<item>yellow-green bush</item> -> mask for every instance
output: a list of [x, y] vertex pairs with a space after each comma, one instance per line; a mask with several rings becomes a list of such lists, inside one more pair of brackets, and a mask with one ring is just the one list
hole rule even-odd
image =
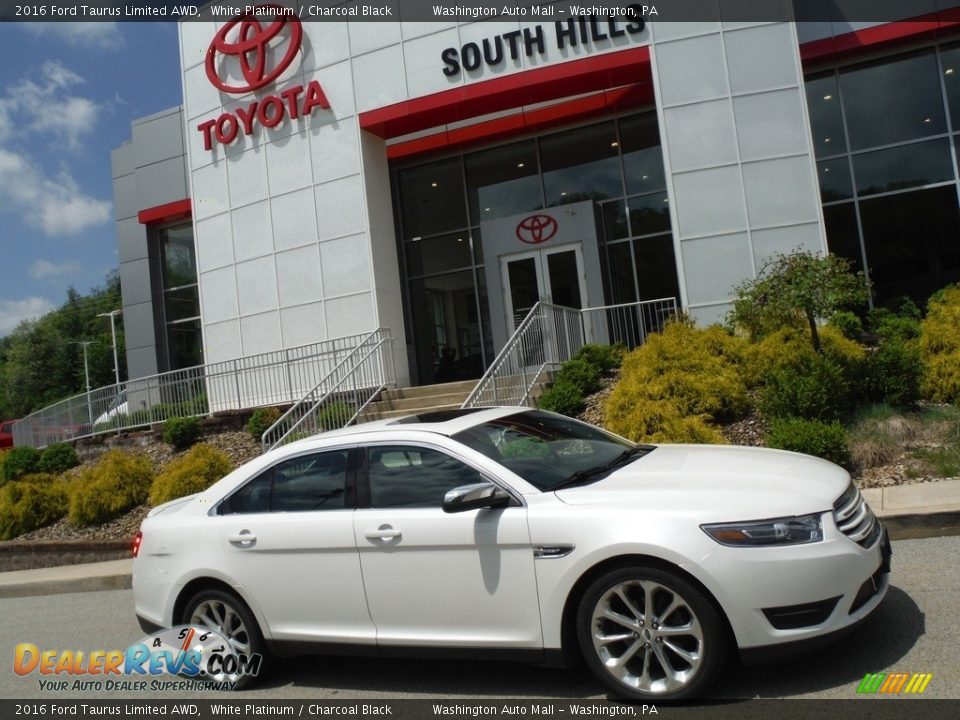
[[746, 345], [746, 340], [730, 335], [718, 325], [699, 330], [688, 323], [669, 323], [660, 334], [651, 335], [645, 344], [624, 357], [621, 378], [609, 396], [605, 409], [606, 425], [613, 431], [637, 441], [668, 442], [722, 442], [722, 437], [710, 421], [734, 418], [744, 413], [750, 405], [741, 367]]
[[233, 470], [233, 465], [225, 453], [207, 444], [198, 444], [185, 454], [172, 462], [154, 479], [150, 492], [151, 504], [158, 505], [171, 500], [200, 492], [204, 490]]
[[[797, 365], [814, 357], [815, 353], [809, 339], [809, 333], [801, 328], [785, 327], [747, 346], [744, 356], [743, 370], [749, 387], [756, 387], [762, 383], [765, 375], [777, 370]], [[839, 365], [846, 372], [856, 373], [860, 365], [866, 359], [866, 352], [860, 344], [845, 337], [838, 327], [826, 326], [819, 329], [824, 357]]]
[[941, 402], [960, 403], [960, 285], [953, 285], [939, 292], [929, 301], [927, 317], [921, 322], [920, 344], [923, 367], [923, 376], [921, 384], [921, 393], [928, 399]]
[[81, 471], [70, 484], [69, 513], [70, 522], [75, 525], [99, 524], [117, 517], [147, 500], [154, 474], [150, 461], [145, 456], [133, 454], [118, 450], [113, 450], [103, 455], [96, 464]]
[[66, 482], [52, 475], [32, 474], [11, 482], [0, 488], [0, 539], [7, 540], [55, 522], [66, 514], [68, 505]]

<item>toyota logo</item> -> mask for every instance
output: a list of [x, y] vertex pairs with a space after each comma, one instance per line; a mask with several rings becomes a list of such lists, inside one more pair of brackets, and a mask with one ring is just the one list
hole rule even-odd
[[[271, 3], [252, 7], [245, 13], [229, 22], [217, 33], [207, 51], [205, 66], [207, 76], [212, 85], [225, 92], [237, 94], [253, 91], [272, 83], [289, 67], [299, 52], [303, 33], [300, 21], [287, 9]], [[221, 78], [217, 66], [217, 55], [236, 57], [246, 84], [230, 85]], [[285, 53], [271, 71], [267, 72], [267, 57], [270, 44], [286, 27], [289, 27], [289, 43]], [[275, 19], [265, 27], [256, 17], [272, 14]]]
[[530, 216], [524, 219], [517, 225], [516, 232], [516, 236], [523, 242], [529, 244], [539, 244], [547, 241], [556, 235], [558, 228], [558, 224], [555, 219], [547, 215], [541, 214]]

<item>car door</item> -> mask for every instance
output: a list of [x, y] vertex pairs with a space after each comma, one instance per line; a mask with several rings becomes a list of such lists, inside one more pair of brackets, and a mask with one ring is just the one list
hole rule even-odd
[[260, 607], [274, 639], [337, 643], [375, 643], [374, 629], [366, 606], [360, 563], [353, 528], [356, 448], [338, 448], [297, 455], [279, 462], [244, 484], [220, 505], [221, 539], [227, 572], [240, 583]]
[[372, 444], [366, 448], [359, 483], [361, 505], [354, 518], [367, 601], [381, 647], [404, 645], [436, 647], [542, 648], [542, 637], [532, 549], [525, 508], [518, 500], [512, 507], [447, 514], [442, 509], [443, 496], [452, 488], [487, 480], [481, 471], [442, 448], [407, 442]]

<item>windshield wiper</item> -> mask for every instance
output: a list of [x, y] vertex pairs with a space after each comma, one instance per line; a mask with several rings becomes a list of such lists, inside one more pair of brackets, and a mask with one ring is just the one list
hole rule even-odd
[[645, 455], [652, 451], [655, 447], [642, 445], [627, 449], [606, 464], [598, 467], [584, 469], [575, 472], [565, 480], [552, 488], [550, 490], [556, 490], [583, 483], [591, 479], [598, 480], [603, 473], [608, 473], [636, 457]]

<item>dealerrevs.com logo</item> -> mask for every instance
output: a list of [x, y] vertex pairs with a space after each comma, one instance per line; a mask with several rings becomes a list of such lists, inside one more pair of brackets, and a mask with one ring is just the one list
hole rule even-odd
[[38, 676], [39, 690], [53, 692], [82, 691], [211, 690], [231, 690], [242, 677], [258, 675], [262, 659], [261, 655], [241, 653], [222, 635], [216, 631], [198, 626], [178, 626], [147, 637], [123, 650], [78, 650], [40, 649], [35, 643], [19, 643], [14, 650], [14, 672], [20, 676]]
[[[206, 77], [212, 85], [223, 93], [242, 94], [257, 91], [283, 78], [300, 54], [303, 32], [302, 25], [290, 9], [271, 4], [248, 6], [244, 13], [232, 19], [217, 32], [207, 50], [205, 64]], [[297, 85], [252, 101], [245, 106], [200, 123], [197, 128], [202, 135], [205, 150], [212, 150], [215, 142], [222, 145], [230, 145], [242, 134], [250, 136], [260, 128], [276, 128], [286, 121], [310, 116], [316, 108], [329, 109], [330, 104], [318, 81], [312, 80], [305, 86]]]

